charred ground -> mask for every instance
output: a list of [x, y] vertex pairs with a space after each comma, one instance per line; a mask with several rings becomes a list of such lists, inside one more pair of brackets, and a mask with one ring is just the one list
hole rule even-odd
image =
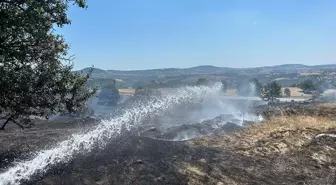
[[[334, 116], [336, 112], [336, 104], [287, 104], [280, 107], [262, 108], [256, 109], [269, 116], [263, 123], [245, 128], [241, 128], [230, 134], [221, 132], [188, 141], [175, 142], [152, 139], [145, 136], [125, 136], [114, 139], [103, 151], [96, 150], [85, 156], [78, 156], [68, 164], [60, 164], [42, 176], [36, 176], [34, 180], [22, 184], [53, 184], [57, 185], [76, 184], [104, 185], [111, 184], [336, 184], [336, 137], [335, 133], [336, 127], [336, 120]], [[45, 142], [52, 142], [67, 135], [65, 131], [69, 132], [76, 131], [76, 127], [55, 129], [56, 125], [48, 131], [48, 127], [30, 130], [23, 134], [11, 132], [1, 133], [1, 140], [6, 142], [1, 142], [1, 167], [9, 165], [11, 160], [38, 148], [42, 147]]]

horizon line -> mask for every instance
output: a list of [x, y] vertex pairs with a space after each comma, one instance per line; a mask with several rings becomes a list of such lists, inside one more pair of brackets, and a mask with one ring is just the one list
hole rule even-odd
[[[104, 69], [97, 67], [91, 66], [93, 67], [92, 68], [107, 71], [137, 71], [156, 70], [160, 70], [177, 69], [179, 70], [188, 69], [200, 67], [214, 67], [218, 68], [237, 69], [246, 69], [261, 68], [272, 67], [276, 67], [288, 65], [300, 65], [306, 67], [324, 66], [327, 65], [336, 65], [335, 63], [332, 64], [330, 63], [310, 65], [304, 64], [295, 63], [291, 64], [292, 63], [286, 63], [288, 64], [270, 65], [261, 66], [251, 67], [227, 67], [223, 66], [207, 65], [206, 64], [202, 65], [198, 65], [189, 67], [181, 68], [176, 67], [164, 68], [156, 68], [138, 69]], [[86, 68], [76, 69], [73, 71], [80, 71], [86, 69], [91, 68], [91, 67], [84, 67]]]

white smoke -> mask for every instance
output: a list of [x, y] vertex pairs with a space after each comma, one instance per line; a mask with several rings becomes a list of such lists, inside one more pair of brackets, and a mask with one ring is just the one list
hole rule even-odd
[[[188, 121], [189, 124], [197, 123], [201, 122], [205, 120], [212, 119], [220, 115], [224, 114], [231, 115], [235, 119], [240, 121], [239, 123], [235, 122], [241, 126], [244, 121], [258, 121], [262, 120], [261, 116], [251, 113], [251, 108], [257, 105], [266, 103], [258, 97], [254, 97], [256, 93], [256, 87], [255, 83], [249, 83], [243, 87], [246, 96], [239, 97], [227, 96], [223, 93], [216, 96], [210, 96], [204, 99], [202, 103], [199, 107], [195, 109], [190, 109], [188, 106], [186, 111], [180, 110], [176, 112], [183, 112], [183, 118]], [[177, 126], [172, 124], [177, 121], [174, 115], [169, 117], [164, 117], [160, 119], [164, 122], [163, 126], [167, 128], [167, 127], [172, 126]]]
[[[150, 125], [156, 129], [162, 135], [155, 136], [155, 134], [148, 137], [161, 140], [178, 141], [183, 141], [203, 136], [225, 128], [223, 126], [229, 123], [238, 125], [239, 126], [247, 126], [243, 123], [259, 122], [263, 120], [262, 116], [252, 112], [252, 107], [259, 104], [264, 104], [264, 101], [257, 97], [241, 97], [227, 96], [223, 93], [220, 93], [216, 96], [209, 96], [205, 98], [200, 102], [193, 103], [186, 106], [173, 106], [165, 112], [169, 114], [159, 115], [158, 118], [153, 119]], [[252, 83], [246, 86], [246, 88], [251, 95], [255, 94], [255, 85]]]
[[187, 87], [179, 89], [161, 99], [154, 99], [145, 104], [137, 105], [130, 109], [125, 110], [122, 114], [109, 120], [104, 120], [96, 127], [90, 131], [85, 133], [74, 134], [67, 140], [61, 142], [51, 149], [39, 151], [32, 159], [23, 161], [16, 162], [13, 166], [8, 168], [0, 174], [0, 185], [16, 185], [30, 179], [32, 176], [37, 174], [42, 175], [55, 164], [64, 163], [68, 163], [76, 154], [85, 154], [91, 151], [98, 143], [98, 146], [103, 148], [108, 142], [112, 138], [122, 133], [123, 129], [129, 130], [139, 125], [144, 118], [161, 112], [176, 104], [198, 101], [205, 97], [214, 96], [219, 92], [221, 88], [220, 84], [216, 84], [211, 87], [200, 86], [202, 87]]

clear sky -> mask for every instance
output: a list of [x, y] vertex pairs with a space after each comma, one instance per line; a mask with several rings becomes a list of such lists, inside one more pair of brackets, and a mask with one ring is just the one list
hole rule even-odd
[[121, 69], [125, 70], [136, 69], [161, 68], [176, 67], [181, 68], [202, 65], [212, 65], [226, 67], [248, 67], [294, 63], [313, 65], [318, 64], [331, 64], [336, 63], [336, 0], [103, 0], [88, 0], [88, 10], [70, 7], [68, 14], [73, 23], [59, 30], [70, 44], [71, 48], [70, 53], [75, 55], [75, 68], [79, 69], [93, 65], [103, 69]]

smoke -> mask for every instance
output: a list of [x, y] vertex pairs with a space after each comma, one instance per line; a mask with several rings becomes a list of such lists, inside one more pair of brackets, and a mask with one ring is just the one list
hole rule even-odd
[[255, 121], [260, 120], [259, 116], [252, 113], [250, 109], [254, 106], [258, 104], [264, 104], [264, 102], [260, 100], [248, 99], [231, 99], [223, 95], [217, 97], [213, 97], [209, 99], [203, 104], [202, 105], [199, 111], [196, 111], [192, 113], [193, 118], [197, 118], [200, 122], [205, 120], [214, 118], [219, 115], [230, 115], [233, 119], [241, 121], [239, 123], [235, 122], [241, 126], [242, 126], [243, 121]]
[[[253, 103], [249, 101], [256, 101], [254, 100], [243, 100], [236, 99], [230, 100], [223, 95], [209, 97], [203, 100], [202, 103], [196, 103], [183, 107], [180, 106], [176, 107], [172, 107], [172, 109], [168, 115], [160, 115], [158, 119], [153, 123], [153, 127], [150, 127], [149, 132], [145, 132], [140, 135], [145, 136], [155, 139], [173, 141], [181, 141], [188, 140], [219, 132], [225, 133], [244, 127], [246, 122], [259, 122], [263, 120], [262, 116], [254, 114], [248, 108], [244, 107], [249, 104], [264, 103], [261, 101]], [[154, 130], [153, 134], [150, 130]]]
[[208, 97], [201, 106], [201, 110], [192, 113], [193, 118], [198, 118], [198, 121], [202, 121], [204, 120], [213, 118], [219, 115], [224, 114], [232, 115], [235, 119], [240, 120], [240, 125], [245, 121], [258, 121], [262, 119], [259, 115], [254, 115], [256, 114], [251, 113], [251, 108], [257, 105], [265, 104], [266, 103], [259, 98], [255, 97], [258, 92], [257, 87], [255, 83], [250, 82], [242, 88], [244, 92], [244, 96], [235, 98], [234, 97], [226, 96], [224, 94], [217, 96]]
[[[256, 114], [251, 111], [251, 108], [257, 105], [264, 104], [266, 103], [259, 98], [255, 97], [241, 97], [227, 96], [223, 93], [220, 93], [215, 96], [210, 96], [206, 97], [200, 102], [193, 102], [189, 104], [179, 104], [171, 107], [165, 111], [165, 114], [159, 115], [147, 123], [159, 133], [153, 134], [149, 133], [149, 137], [156, 139], [175, 141], [180, 141], [192, 139], [213, 133], [216, 129], [222, 129], [227, 123], [234, 124], [241, 127], [247, 122], [259, 122], [263, 120], [262, 116]], [[249, 94], [253, 95], [255, 92], [255, 85], [251, 82], [245, 88]]]

